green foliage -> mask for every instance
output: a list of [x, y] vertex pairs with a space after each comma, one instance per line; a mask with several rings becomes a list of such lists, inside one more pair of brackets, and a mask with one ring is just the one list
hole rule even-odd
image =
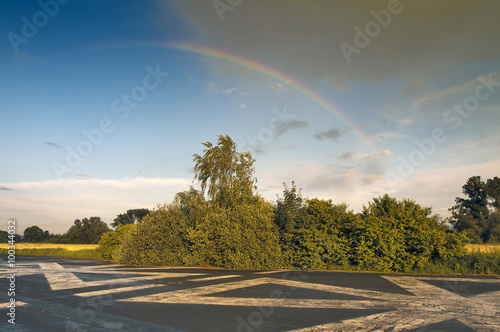
[[113, 223], [111, 223], [111, 226], [115, 228], [119, 226], [120, 225], [125, 225], [137, 223], [142, 221], [143, 218], [148, 214], [149, 214], [150, 210], [145, 208], [141, 208], [143, 209], [131, 209], [127, 210], [125, 214], [120, 214], [115, 218]]
[[390, 271], [408, 271], [425, 266], [430, 260], [464, 256], [467, 239], [464, 234], [449, 233], [436, 216], [431, 215], [431, 209], [422, 207], [411, 200], [398, 201], [386, 195], [375, 199], [359, 215], [349, 211], [346, 204], [334, 205], [330, 200], [308, 199], [304, 205], [296, 191], [291, 191], [285, 186], [284, 199], [278, 199], [276, 210], [275, 221], [280, 227], [280, 237], [284, 255], [291, 266], [303, 269], [326, 269], [331, 267], [342, 268], [356, 267], [365, 270]]
[[106, 223], [103, 222], [100, 217], [92, 217], [88, 218], [84, 218], [83, 220], [76, 219], [73, 225], [64, 236], [64, 240], [68, 243], [83, 244], [97, 244], [103, 234], [109, 232], [110, 230]]
[[49, 232], [47, 231], [44, 232], [41, 228], [35, 225], [36, 226], [31, 226], [26, 228], [24, 231], [24, 239], [22, 239], [26, 242], [41, 242], [49, 238]]
[[[469, 178], [465, 185], [462, 188], [462, 192], [467, 198], [456, 197], [456, 205], [451, 208], [452, 217], [448, 219], [449, 223], [458, 231], [464, 231], [473, 243], [495, 243], [500, 241], [500, 218], [498, 218], [500, 193], [500, 179], [496, 177], [487, 180], [486, 182], [482, 181], [480, 176], [474, 176]], [[493, 208], [493, 212], [488, 208]]]
[[249, 152], [236, 152], [236, 143], [227, 135], [218, 135], [217, 145], [215, 146], [209, 142], [202, 143], [207, 148], [203, 151], [203, 155], [194, 154], [193, 159], [195, 163], [194, 169], [195, 175], [195, 180], [200, 181], [202, 194], [206, 192], [213, 203], [228, 207], [243, 201], [252, 195], [255, 188], [256, 179], [253, 177], [254, 169], [254, 160]]
[[125, 225], [117, 225], [117, 231], [113, 231], [105, 233], [101, 236], [101, 238], [98, 243], [99, 245], [97, 249], [96, 249], [99, 254], [101, 258], [111, 260], [115, 251], [119, 248], [124, 238], [130, 231], [134, 226], [134, 224], [129, 224]]
[[182, 211], [179, 207], [172, 205], [166, 205], [158, 207], [147, 215], [141, 223], [134, 225], [124, 237], [119, 248], [113, 253], [113, 258], [116, 262], [125, 264], [148, 265], [185, 265], [189, 263], [189, 250], [186, 237], [187, 233], [187, 225]]
[[355, 244], [353, 256], [357, 258], [359, 265], [379, 270], [398, 271], [407, 271], [425, 266], [430, 259], [438, 259], [448, 257], [462, 257], [465, 253], [466, 238], [461, 234], [446, 233], [446, 227], [439, 222], [438, 216], [432, 214], [431, 208], [422, 207], [411, 200], [398, 201], [394, 198], [385, 195], [372, 201], [360, 216], [364, 225], [363, 230], [357, 238], [363, 239], [362, 244], [368, 244], [368, 248], [360, 247], [363, 251], [359, 251]]
[[240, 204], [230, 209], [225, 209], [215, 204], [210, 206], [203, 217], [195, 220], [194, 224], [188, 230], [188, 236], [194, 260], [202, 264], [237, 269], [282, 268], [281, 248], [279, 244], [277, 227], [273, 224], [273, 206], [260, 197], [256, 197], [251, 201]]
[[279, 195], [277, 198], [275, 210], [275, 217], [274, 221], [277, 225], [282, 233], [286, 233], [291, 231], [296, 225], [296, 220], [297, 220], [299, 211], [303, 207], [304, 201], [301, 194], [301, 189], [297, 190], [295, 183], [292, 180], [292, 187], [289, 189], [286, 185], [286, 183], [283, 183], [284, 187], [283, 198], [279, 198]]
[[443, 259], [439, 259], [431, 260], [425, 267], [412, 271], [418, 273], [429, 273], [452, 274], [500, 274], [500, 251], [493, 252], [470, 252], [461, 257], [454, 257]]
[[[303, 199], [293, 182], [291, 189], [285, 185], [283, 198], [278, 198], [274, 206], [253, 192], [255, 185], [253, 159], [250, 153], [238, 153], [231, 137], [219, 135], [217, 146], [207, 141], [202, 155], [194, 154], [195, 178], [201, 185], [201, 191], [193, 188], [177, 194], [172, 204], [158, 207], [121, 237], [114, 233], [107, 233], [100, 242], [103, 254], [119, 263], [149, 265], [207, 265], [238, 269], [286, 268], [315, 269], [340, 268], [350, 270], [403, 271], [423, 271], [429, 266], [439, 269], [437, 262], [458, 264], [454, 269], [471, 256], [466, 254], [465, 244], [469, 241], [465, 232], [450, 231], [428, 207], [422, 207], [408, 198], [400, 201], [386, 195], [375, 199], [359, 213], [348, 210], [347, 204], [333, 204], [331, 200], [316, 199]], [[480, 178], [473, 177], [463, 190], [469, 199], [457, 199], [461, 222], [477, 226], [476, 217], [482, 216], [489, 229], [488, 238], [500, 237], [499, 215], [483, 209], [487, 204], [498, 206], [491, 193], [496, 191], [497, 182], [481, 183]], [[471, 269], [483, 269], [481, 261], [472, 264]]]
[[[7, 243], [12, 239], [10, 238], [9, 237], [9, 233], [6, 231], [0, 230], [0, 243]], [[21, 239], [19, 235], [18, 234], [14, 234], [14, 240], [17, 244], [17, 242], [21, 242]]]
[[350, 255], [348, 238], [343, 234], [342, 229], [344, 224], [349, 223], [351, 219], [355, 217], [353, 213], [347, 210], [347, 205], [343, 204], [337, 205], [333, 205], [331, 200], [309, 199], [300, 208], [292, 219], [295, 227], [292, 229], [288, 228], [282, 229], [281, 239], [288, 239], [288, 243], [283, 243], [284, 247], [285, 255], [288, 259], [291, 266], [303, 269], [325, 269], [332, 265], [339, 266], [348, 266]]

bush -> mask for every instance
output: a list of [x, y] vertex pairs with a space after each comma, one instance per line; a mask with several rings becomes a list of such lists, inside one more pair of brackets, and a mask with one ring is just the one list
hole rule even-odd
[[283, 266], [283, 262], [279, 243], [277, 227], [273, 223], [273, 206], [260, 197], [255, 197], [254, 202], [241, 203], [228, 210], [217, 205], [211, 205], [204, 217], [198, 219], [189, 230], [189, 238], [194, 260], [202, 264], [237, 269], [250, 269], [279, 268]]
[[114, 252], [113, 259], [118, 263], [124, 264], [147, 265], [182, 265], [191, 264], [187, 238], [187, 227], [183, 212], [179, 208], [174, 205], [166, 205], [158, 207], [143, 219], [141, 223], [134, 226], [124, 237], [119, 248]]
[[96, 250], [101, 258], [109, 260], [113, 259], [113, 255], [115, 251], [119, 248], [124, 238], [130, 231], [136, 225], [132, 224], [126, 225], [117, 225], [117, 231], [113, 231], [104, 233], [98, 243], [99, 245]]
[[278, 201], [275, 222], [280, 226], [280, 239], [287, 262], [293, 267], [302, 269], [353, 268], [365, 270], [392, 271], [404, 272], [426, 267], [429, 260], [459, 258], [465, 254], [467, 239], [464, 234], [449, 233], [436, 216], [431, 214], [431, 209], [422, 207], [411, 200], [398, 201], [386, 195], [375, 199], [359, 215], [347, 210], [347, 205], [343, 204], [334, 205], [330, 200], [312, 199], [306, 200], [304, 204], [292, 204], [299, 201], [296, 191], [292, 192], [285, 187], [285, 198]]

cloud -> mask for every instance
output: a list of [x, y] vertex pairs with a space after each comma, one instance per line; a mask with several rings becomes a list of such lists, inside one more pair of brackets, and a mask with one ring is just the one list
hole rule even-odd
[[326, 140], [324, 139], [336, 140], [342, 136], [343, 131], [337, 128], [332, 128], [332, 129], [321, 131], [314, 135], [314, 138], [319, 141]]
[[6, 187], [0, 187], [0, 191], [12, 191], [14, 190]]
[[280, 92], [284, 92], [289, 90], [289, 88], [285, 85], [284, 84], [275, 82], [276, 83], [271, 84], [270, 87], [273, 90]]
[[386, 157], [392, 155], [393, 153], [388, 150], [381, 150], [379, 151], [378, 151], [366, 154], [354, 154], [350, 152], [348, 152], [341, 154], [338, 158], [338, 159], [343, 160], [368, 160], [373, 159], [376, 157]]
[[0, 200], [0, 220], [15, 217], [20, 221], [19, 233], [25, 227], [36, 225], [51, 232], [60, 233], [67, 231], [75, 219], [93, 216], [101, 216], [105, 222], [110, 223], [119, 214], [131, 208], [142, 207], [152, 209], [158, 204], [172, 201], [176, 193], [188, 189], [192, 179], [155, 177], [156, 178], [135, 177], [137, 178], [113, 179], [101, 179], [95, 178], [35, 181], [0, 183], [0, 187], [15, 190], [15, 195], [2, 196]]
[[444, 90], [431, 92], [413, 101], [412, 105], [415, 107], [419, 107], [426, 106], [433, 103], [446, 102], [450, 99], [457, 96], [470, 95], [474, 95], [477, 87], [484, 85], [479, 79], [481, 78], [489, 80], [491, 75], [491, 79], [498, 87], [500, 80], [500, 71], [495, 71], [490, 73], [483, 75], [459, 85], [452, 86]]
[[249, 106], [245, 104], [241, 104], [237, 107], [241, 109], [245, 109]]
[[230, 94], [236, 90], [238, 88], [228, 88], [224, 90], [223, 89], [222, 94]]
[[309, 125], [306, 121], [298, 120], [287, 120], [289, 121], [280, 122], [275, 129], [275, 136], [278, 137], [284, 134], [289, 131], [294, 130], [298, 130], [305, 129], [305, 130], [309, 129]]
[[405, 179], [394, 184], [388, 179], [384, 179], [383, 183], [379, 184], [380, 189], [387, 193], [400, 199], [405, 198], [414, 199], [419, 205], [432, 207], [434, 213], [438, 213], [444, 217], [451, 215], [448, 209], [455, 204], [455, 197], [463, 197], [462, 187], [470, 176], [479, 175], [483, 179], [493, 178], [494, 176], [498, 176], [498, 167], [499, 163], [498, 159], [492, 161], [471, 163], [466, 165], [459, 165], [452, 163], [447, 163], [441, 167], [434, 167], [430, 169], [417, 168], [413, 174]]
[[[86, 173], [78, 173], [80, 174], [75, 174], [75, 176], [79, 177], [83, 177], [88, 178], [92, 177], [90, 174]], [[90, 171], [89, 173], [91, 173]]]
[[58, 144], [51, 142], [45, 141], [44, 143], [48, 146], [54, 148], [60, 149], [64, 149], [64, 147]]
[[368, 174], [370, 175], [365, 175], [363, 178], [363, 182], [366, 184], [371, 184], [383, 180], [383, 176], [382, 175], [372, 174]]
[[384, 141], [388, 139], [396, 138], [400, 138], [407, 137], [407, 135], [402, 134], [398, 131], [389, 131], [385, 132], [381, 132], [375, 135], [374, 138]]

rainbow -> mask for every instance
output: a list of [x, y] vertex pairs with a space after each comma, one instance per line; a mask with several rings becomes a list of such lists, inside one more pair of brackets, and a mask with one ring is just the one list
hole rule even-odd
[[359, 127], [355, 125], [353, 121], [337, 107], [313, 90], [305, 85], [300, 83], [291, 77], [273, 68], [259, 62], [220, 50], [192, 43], [184, 42], [178, 42], [176, 43], [160, 43], [133, 45], [129, 44], [115, 45], [107, 45], [103, 47], [96, 47], [100, 49], [105, 48], [115, 48], [137, 46], [157, 48], [186, 52], [227, 62], [258, 72], [282, 83], [296, 90], [332, 114], [350, 128], [353, 132], [361, 141], [361, 142], [373, 152], [378, 150], [371, 140]]

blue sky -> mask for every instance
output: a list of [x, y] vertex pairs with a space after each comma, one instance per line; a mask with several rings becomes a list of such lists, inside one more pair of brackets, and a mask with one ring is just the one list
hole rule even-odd
[[[491, 2], [442, 1], [437, 4], [402, 1], [343, 2], [319, 1], [229, 1], [39, 1], [3, 1], [0, 5], [0, 64], [2, 101], [0, 108], [0, 229], [6, 229], [8, 218], [18, 218], [19, 232], [33, 224], [54, 233], [66, 232], [76, 218], [100, 216], [109, 224], [116, 215], [132, 208], [151, 208], [171, 201], [176, 192], [186, 190], [193, 180], [192, 154], [202, 152], [202, 141], [215, 142], [217, 134], [228, 134], [255, 158], [259, 193], [273, 201], [282, 191], [282, 183], [294, 181], [306, 197], [330, 198], [337, 203], [347, 203], [357, 212], [373, 198], [387, 193], [398, 198], [412, 198], [445, 217], [469, 176], [495, 177], [500, 167], [500, 46], [497, 42], [499, 4]], [[241, 59], [269, 69], [274, 76], [246, 66], [233, 59]], [[184, 43], [195, 49], [212, 49], [212, 54], [188, 52], [175, 46]], [[331, 108], [319, 104], [308, 91], [325, 99]], [[226, 54], [226, 60], [213, 55]]]

